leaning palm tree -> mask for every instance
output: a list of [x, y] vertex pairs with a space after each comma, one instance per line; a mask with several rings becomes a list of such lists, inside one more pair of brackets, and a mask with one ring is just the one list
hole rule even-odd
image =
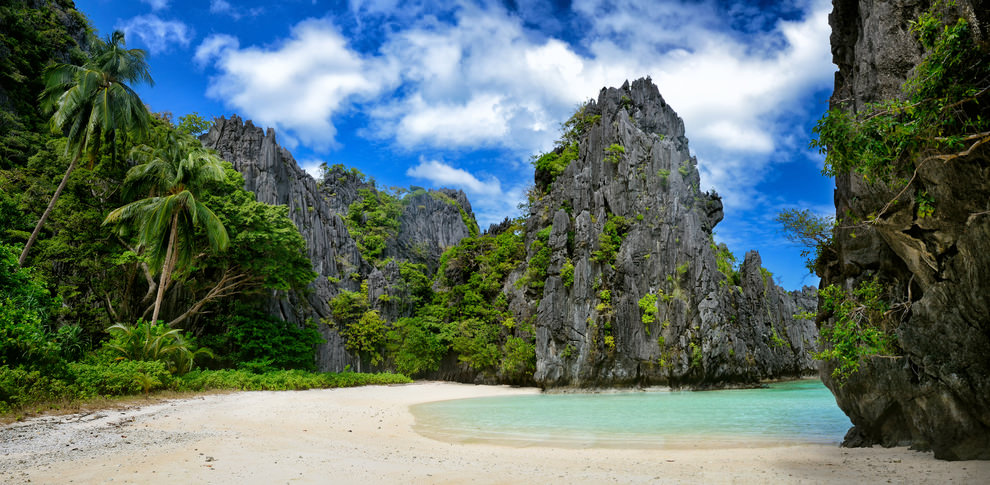
[[71, 157], [70, 165], [19, 256], [19, 265], [23, 266], [27, 255], [81, 158], [86, 156], [92, 166], [104, 140], [119, 135], [140, 136], [147, 132], [150, 116], [146, 107], [128, 83], [146, 82], [153, 85], [143, 49], [125, 49], [124, 33], [117, 31], [105, 41], [94, 37], [90, 42], [90, 56], [82, 65], [56, 64], [46, 69], [44, 74], [45, 88], [40, 98], [42, 110], [52, 113], [49, 124], [53, 132], [67, 136], [66, 155]]
[[214, 212], [196, 198], [208, 183], [225, 178], [221, 160], [204, 148], [197, 139], [167, 129], [154, 146], [140, 145], [132, 150], [130, 156], [137, 164], [129, 170], [125, 180], [125, 197], [141, 194], [144, 198], [114, 210], [105, 218], [104, 225], [131, 222], [136, 226], [139, 245], [146, 250], [151, 267], [161, 273], [151, 323], [157, 322], [164, 293], [175, 269], [183, 269], [191, 263], [196, 253], [196, 228], [201, 227], [214, 251], [223, 250], [229, 245], [229, 239], [225, 228]]

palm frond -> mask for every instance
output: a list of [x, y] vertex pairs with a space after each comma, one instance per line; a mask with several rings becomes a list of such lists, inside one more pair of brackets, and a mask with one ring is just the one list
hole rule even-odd
[[201, 202], [196, 201], [195, 212], [195, 217], [202, 226], [211, 246], [214, 251], [221, 251], [226, 249], [229, 245], [229, 236], [222, 222], [219, 218], [211, 209]]

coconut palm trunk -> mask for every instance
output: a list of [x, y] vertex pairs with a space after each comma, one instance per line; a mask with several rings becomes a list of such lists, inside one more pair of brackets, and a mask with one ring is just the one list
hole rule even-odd
[[175, 246], [178, 235], [178, 221], [179, 213], [174, 213], [172, 218], [168, 244], [165, 257], [165, 263], [163, 267], [159, 282], [151, 324], [157, 323], [165, 288], [171, 276], [175, 263], [176, 255]]
[[59, 197], [66, 186], [69, 179], [77, 164], [80, 157], [78, 152], [70, 164], [64, 176], [52, 197], [46, 209], [43, 213], [36, 226], [25, 245], [19, 257], [18, 264], [22, 268], [30, 249], [38, 237], [43, 226], [56, 204]]

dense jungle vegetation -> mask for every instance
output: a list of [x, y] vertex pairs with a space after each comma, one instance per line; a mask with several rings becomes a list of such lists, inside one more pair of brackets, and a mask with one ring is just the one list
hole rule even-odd
[[0, 9], [0, 263], [0, 413], [38, 402], [56, 403], [97, 396], [144, 393], [159, 389], [292, 389], [409, 381], [402, 375], [315, 374], [315, 348], [322, 340], [314, 322], [300, 326], [268, 316], [258, 304], [257, 292], [304, 290], [314, 277], [303, 240], [284, 207], [258, 203], [231, 166], [203, 148], [196, 136], [211, 125], [194, 113], [174, 119], [169, 112], [151, 113], [132, 89], [139, 83], [153, 83], [141, 50], [127, 48], [123, 33], [100, 38], [70, 1], [62, 0], [38, 7], [26, 1], [6, 2]]

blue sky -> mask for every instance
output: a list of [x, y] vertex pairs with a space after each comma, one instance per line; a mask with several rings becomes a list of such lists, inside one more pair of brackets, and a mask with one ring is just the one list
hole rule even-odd
[[743, 1], [619, 0], [452, 2], [381, 0], [324, 1], [144, 0], [76, 0], [100, 34], [124, 29], [129, 46], [147, 49], [156, 86], [141, 86], [138, 93], [156, 111], [171, 111], [176, 117], [195, 111], [206, 117], [237, 115], [277, 130], [280, 143], [290, 149], [299, 163], [313, 173], [321, 161], [356, 167], [384, 186], [455, 187], [467, 192], [482, 228], [515, 214], [532, 180], [531, 155], [550, 149], [563, 123], [580, 103], [596, 96], [602, 86], [619, 86], [626, 80], [650, 75], [669, 104], [683, 117], [693, 153], [698, 157], [703, 189], [715, 189], [723, 198], [726, 217], [716, 228], [716, 239], [729, 245], [740, 259], [748, 249], [759, 249], [765, 266], [790, 290], [818, 280], [806, 272], [798, 248], [782, 238], [772, 218], [783, 208], [809, 208], [822, 215], [832, 215], [832, 180], [820, 176], [822, 157], [807, 147], [813, 125], [826, 109], [834, 74], [829, 47], [828, 0]]

